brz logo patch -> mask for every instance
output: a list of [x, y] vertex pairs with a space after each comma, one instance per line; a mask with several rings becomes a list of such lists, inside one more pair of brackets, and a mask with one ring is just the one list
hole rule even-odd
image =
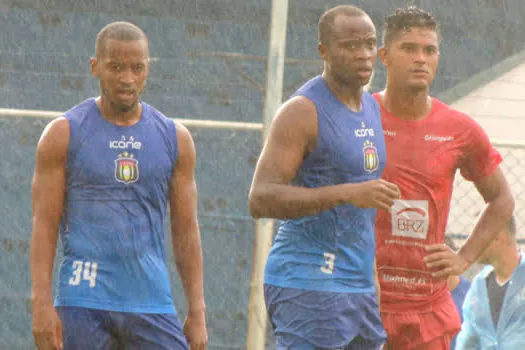
[[429, 222], [428, 201], [424, 200], [396, 200], [391, 210], [392, 220], [392, 230], [393, 236], [399, 236], [423, 239], [427, 238]]

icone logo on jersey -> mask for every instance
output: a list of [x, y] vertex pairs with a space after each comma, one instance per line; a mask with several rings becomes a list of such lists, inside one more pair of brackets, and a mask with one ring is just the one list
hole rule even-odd
[[374, 129], [370, 128], [366, 128], [365, 123], [363, 122], [361, 122], [361, 127], [360, 129], [356, 129], [354, 130], [355, 134], [356, 137], [361, 138], [365, 137], [370, 136], [374, 137]]
[[401, 236], [422, 239], [427, 239], [429, 222], [428, 207], [428, 201], [424, 200], [395, 200], [391, 213], [392, 219], [392, 232], [394, 236]]
[[377, 149], [371, 141], [367, 140], [364, 143], [363, 147], [364, 163], [364, 167], [365, 171], [371, 173], [377, 170], [379, 166], [379, 159]]
[[134, 136], [130, 136], [127, 140], [126, 136], [122, 136], [120, 140], [115, 140], [109, 141], [109, 145], [110, 149], [126, 149], [130, 148], [132, 149], [137, 150], [141, 149], [142, 145], [142, 143], [138, 141], [135, 141]]
[[118, 159], [115, 160], [115, 178], [119, 183], [129, 184], [138, 181], [139, 177], [139, 163], [137, 159], [135, 159], [133, 154], [129, 154], [127, 151], [122, 154], [118, 154]]

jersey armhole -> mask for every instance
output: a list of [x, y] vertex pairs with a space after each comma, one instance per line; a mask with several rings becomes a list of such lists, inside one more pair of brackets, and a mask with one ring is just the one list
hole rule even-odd
[[178, 145], [177, 126], [176, 122], [174, 119], [170, 119], [171, 123], [169, 123], [171, 129], [169, 134], [173, 135], [169, 138], [170, 142], [170, 154], [173, 167], [173, 169], [175, 168], [178, 158]]
[[317, 132], [317, 134], [315, 138], [315, 147], [313, 147], [311, 151], [307, 153], [303, 160], [303, 163], [308, 160], [313, 153], [319, 148], [320, 148], [321, 142], [321, 137], [320, 139], [321, 131], [321, 124], [319, 107], [315, 101], [309, 97], [305, 95], [296, 95], [302, 97], [308, 100], [314, 105], [316, 114]]

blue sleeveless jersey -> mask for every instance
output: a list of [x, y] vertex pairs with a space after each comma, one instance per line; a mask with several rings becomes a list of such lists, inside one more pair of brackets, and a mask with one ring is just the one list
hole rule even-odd
[[[315, 215], [281, 222], [279, 229], [266, 264], [265, 283], [276, 286], [318, 291], [366, 293], [375, 291], [373, 280], [373, 262], [375, 254], [375, 240], [374, 225], [376, 210], [358, 208], [351, 205], [342, 205]], [[318, 76], [305, 84], [293, 96], [303, 96], [313, 101], [317, 109], [318, 119], [317, 147], [306, 157], [292, 181], [293, 185], [314, 188], [349, 183], [357, 183], [380, 178], [385, 164], [386, 154], [379, 107], [373, 97], [365, 91], [362, 96], [362, 108], [360, 112], [352, 112], [334, 96], [322, 77]]]
[[59, 235], [64, 254], [60, 264], [57, 293], [55, 306], [72, 306], [126, 312], [155, 313], [175, 313], [165, 259], [165, 228], [164, 221], [167, 209], [169, 183], [177, 157], [177, 141], [175, 123], [144, 102], [141, 119], [133, 126], [123, 127], [110, 123], [102, 117], [94, 99], [88, 99], [64, 114], [69, 123], [70, 133], [66, 175], [66, 192], [65, 205]]

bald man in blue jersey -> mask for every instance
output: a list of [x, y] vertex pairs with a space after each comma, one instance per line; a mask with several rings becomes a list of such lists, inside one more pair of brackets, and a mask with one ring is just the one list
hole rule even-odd
[[[96, 56], [91, 59], [92, 74], [100, 81], [100, 96], [88, 99], [68, 111], [46, 127], [38, 144], [33, 185], [33, 226], [30, 258], [33, 299], [33, 333], [38, 350], [59, 349], [84, 350], [137, 349], [166, 350], [205, 349], [207, 340], [203, 291], [203, 273], [201, 243], [197, 219], [197, 194], [194, 173], [196, 157], [191, 135], [183, 125], [176, 123], [140, 99], [149, 72], [149, 53], [148, 40], [141, 29], [129, 22], [114, 22], [102, 29], [96, 40]], [[178, 319], [173, 304], [164, 247], [165, 219], [168, 203], [175, 260], [189, 308], [183, 327]], [[59, 270], [57, 291], [53, 305], [51, 290], [53, 263], [58, 236], [63, 252]]]
[[362, 89], [370, 80], [377, 55], [376, 30], [369, 16], [354, 6], [339, 6], [327, 11], [319, 20], [319, 50], [324, 62], [324, 73], [305, 83], [278, 111], [256, 168], [250, 194], [250, 212], [256, 218], [274, 218], [283, 220], [268, 259], [265, 272], [265, 298], [270, 319], [273, 325], [279, 350], [290, 349], [310, 350], [319, 349], [379, 349], [386, 340], [386, 334], [381, 322], [375, 291], [373, 275], [375, 244], [374, 224], [376, 209], [388, 210], [400, 195], [396, 185], [380, 179], [385, 164], [386, 154], [378, 103]]

